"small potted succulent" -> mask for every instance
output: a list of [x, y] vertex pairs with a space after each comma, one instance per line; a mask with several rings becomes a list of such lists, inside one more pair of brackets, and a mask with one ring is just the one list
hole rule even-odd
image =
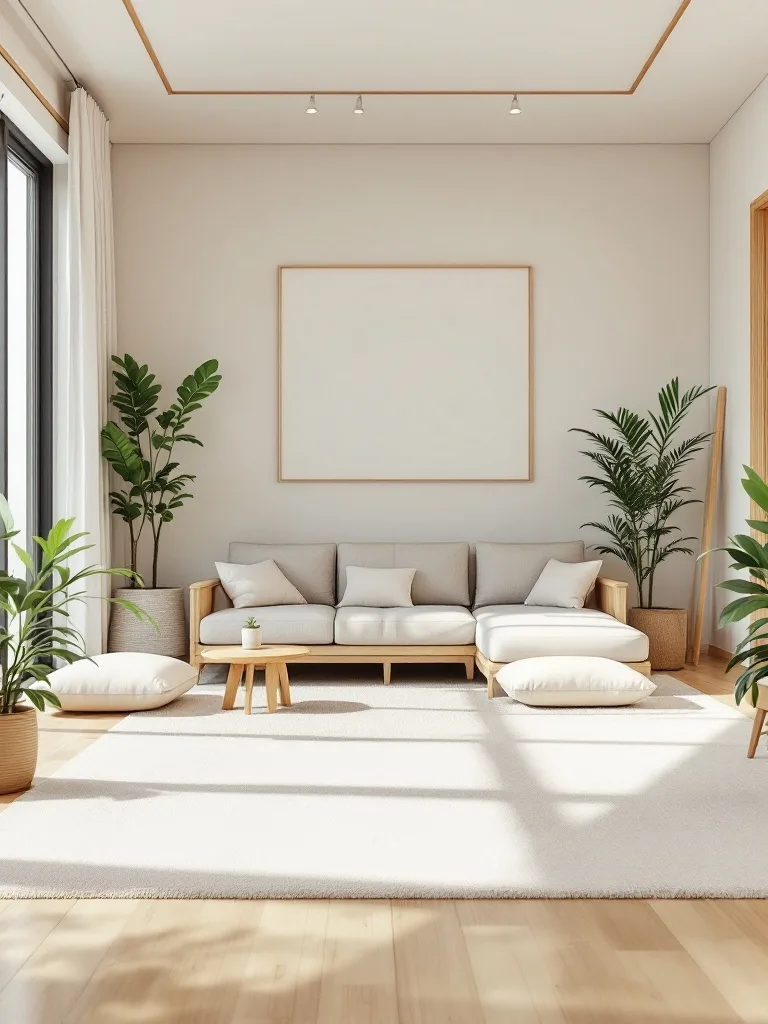
[[260, 626], [251, 615], [246, 621], [244, 626], [241, 631], [242, 647], [245, 650], [253, 650], [261, 647], [261, 631]]

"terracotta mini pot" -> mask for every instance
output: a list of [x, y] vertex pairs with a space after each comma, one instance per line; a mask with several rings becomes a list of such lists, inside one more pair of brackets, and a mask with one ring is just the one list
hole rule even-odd
[[118, 605], [112, 606], [109, 630], [108, 652], [135, 652], [156, 654], [186, 660], [188, 639], [182, 588], [119, 588], [113, 594], [132, 603], [150, 616], [154, 623], [137, 619], [132, 612]]
[[683, 668], [685, 664], [687, 641], [687, 610], [679, 608], [631, 608], [628, 613], [628, 624], [646, 635], [649, 639], [649, 657], [651, 664], [651, 669], [655, 671], [678, 670]]
[[37, 762], [38, 740], [37, 716], [35, 710], [29, 707], [18, 707], [9, 714], [0, 714], [0, 794], [14, 793], [29, 788], [33, 779]]

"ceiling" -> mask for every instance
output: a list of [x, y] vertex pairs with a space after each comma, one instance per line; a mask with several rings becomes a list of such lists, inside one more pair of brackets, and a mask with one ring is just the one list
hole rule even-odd
[[[24, 0], [26, 5], [82, 83], [95, 95], [112, 121], [112, 138], [118, 142], [443, 143], [708, 142], [768, 72], [768, 0], [97, 0]], [[522, 116], [508, 116], [512, 93], [519, 92]], [[310, 91], [317, 95], [318, 115], [304, 113]], [[352, 116], [356, 94], [362, 93], [366, 115]]]

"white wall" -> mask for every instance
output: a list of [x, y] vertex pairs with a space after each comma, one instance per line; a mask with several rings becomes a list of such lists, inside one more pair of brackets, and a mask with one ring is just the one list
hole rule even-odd
[[[744, 521], [749, 513], [749, 502], [741, 487], [742, 465], [749, 464], [750, 312], [750, 203], [768, 189], [768, 82], [764, 82], [730, 120], [710, 145], [711, 297], [711, 380], [728, 387], [728, 398], [721, 497], [716, 542], [721, 545], [728, 536], [745, 530]], [[742, 634], [741, 627], [731, 627], [713, 632], [713, 644], [730, 651]], [[717, 581], [732, 575], [724, 556], [717, 555], [713, 575]], [[716, 592], [716, 612], [730, 599], [725, 592]]]
[[[498, 539], [573, 539], [583, 521], [603, 515], [604, 501], [576, 478], [588, 468], [568, 427], [595, 425], [592, 407], [649, 406], [660, 386], [679, 373], [685, 386], [708, 381], [708, 152], [706, 146], [306, 147], [117, 145], [113, 151], [120, 349], [147, 361], [167, 386], [207, 357], [219, 358], [224, 380], [193, 424], [207, 447], [184, 452], [185, 465], [198, 474], [194, 499], [168, 531], [162, 561], [162, 583], [181, 584], [211, 575], [213, 559], [226, 558], [228, 540]], [[534, 270], [534, 482], [514, 484], [277, 484], [276, 479], [276, 266], [316, 262], [531, 263]], [[657, 598], [670, 603], [688, 604], [691, 561], [670, 562]], [[466, 395], [482, 419], [484, 394]], [[690, 422], [692, 430], [706, 423], [705, 407]], [[700, 511], [687, 524], [698, 530]]]

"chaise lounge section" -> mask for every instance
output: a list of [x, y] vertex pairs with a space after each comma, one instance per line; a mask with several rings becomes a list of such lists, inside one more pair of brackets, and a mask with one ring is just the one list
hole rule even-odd
[[[649, 675], [648, 638], [627, 625], [627, 584], [599, 577], [590, 607], [584, 609], [529, 607], [523, 603], [549, 559], [581, 563], [585, 553], [582, 541], [541, 544], [476, 544], [476, 582], [473, 588], [469, 545], [465, 543], [269, 544], [232, 543], [229, 549], [229, 561], [244, 564], [272, 559], [307, 600], [307, 604], [234, 609], [216, 578], [190, 586], [190, 662], [200, 668], [205, 647], [240, 643], [240, 629], [249, 614], [259, 619], [264, 644], [300, 644], [311, 648], [305, 663], [381, 663], [385, 683], [390, 681], [392, 663], [462, 663], [470, 680], [477, 665], [486, 677], [490, 696], [496, 692], [495, 675], [504, 664], [523, 658], [554, 654], [599, 656], [621, 661]], [[335, 607], [345, 592], [347, 566], [374, 568], [416, 568], [412, 588], [413, 608]]]

